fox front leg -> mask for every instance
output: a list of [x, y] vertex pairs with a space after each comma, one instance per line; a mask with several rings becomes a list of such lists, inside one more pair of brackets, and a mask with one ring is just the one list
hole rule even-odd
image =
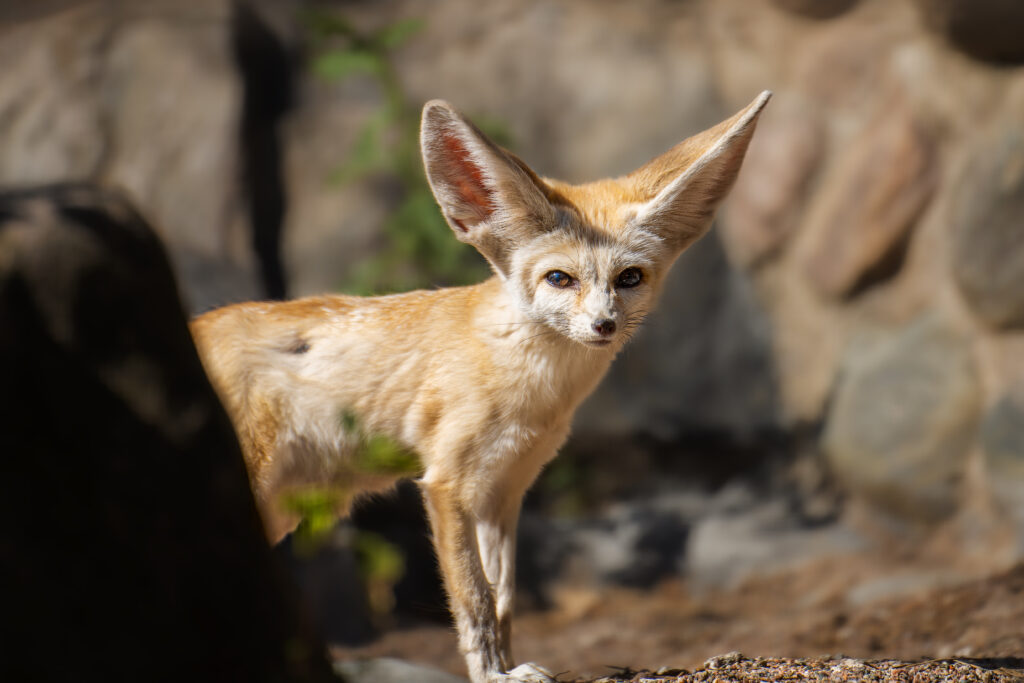
[[516, 530], [519, 513], [519, 500], [510, 509], [502, 510], [490, 518], [481, 520], [476, 523], [476, 531], [480, 554], [486, 576], [494, 594], [498, 627], [499, 648], [505, 667], [511, 667], [514, 661], [511, 654], [511, 622], [514, 605], [515, 587], [515, 558]]
[[515, 591], [515, 558], [516, 530], [520, 506], [521, 495], [498, 518], [478, 521], [476, 527], [480, 556], [495, 599], [498, 630], [498, 646], [502, 661], [512, 680], [547, 682], [554, 680], [550, 672], [534, 663], [526, 663], [512, 669], [514, 662], [511, 652], [511, 628]]
[[424, 481], [422, 488], [435, 545], [451, 607], [457, 625], [460, 649], [465, 656], [470, 677], [473, 683], [554, 683], [554, 679], [544, 670], [534, 665], [523, 665], [510, 671], [502, 650], [502, 639], [497, 614], [495, 597], [482, 565], [474, 517], [460, 501], [452, 486], [442, 483]]

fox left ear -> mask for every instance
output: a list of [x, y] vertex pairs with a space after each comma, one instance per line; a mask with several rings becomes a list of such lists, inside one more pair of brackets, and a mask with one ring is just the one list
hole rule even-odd
[[425, 104], [422, 118], [421, 145], [427, 178], [444, 216], [458, 239], [474, 246], [492, 265], [499, 274], [507, 277], [510, 252], [552, 226], [554, 222], [554, 210], [549, 200], [553, 192], [524, 162], [496, 145], [466, 118], [446, 102], [435, 100]]
[[738, 174], [760, 113], [773, 93], [765, 90], [750, 105], [727, 120], [686, 140], [627, 176], [634, 192], [644, 200], [633, 221], [636, 225], [659, 236], [670, 249], [674, 257], [704, 234], [710, 226], [714, 211], [730, 190]]

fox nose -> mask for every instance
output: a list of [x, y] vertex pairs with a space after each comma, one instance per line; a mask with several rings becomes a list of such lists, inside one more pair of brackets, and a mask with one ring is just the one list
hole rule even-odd
[[616, 328], [616, 323], [610, 319], [602, 319], [594, 322], [592, 326], [594, 331], [603, 336], [609, 336], [615, 332]]

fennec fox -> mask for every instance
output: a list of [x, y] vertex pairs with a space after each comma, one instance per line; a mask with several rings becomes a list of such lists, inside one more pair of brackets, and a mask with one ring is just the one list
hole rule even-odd
[[196, 319], [192, 328], [203, 362], [235, 425], [269, 534], [274, 541], [295, 525], [277, 503], [282, 491], [309, 485], [342, 484], [350, 490], [371, 491], [389, 487], [396, 477], [367, 472], [354, 462], [353, 416], [366, 432], [388, 436], [414, 451], [422, 461], [421, 487], [462, 650], [474, 683], [554, 680], [537, 664], [514, 665], [510, 650], [516, 527], [523, 494], [567, 437], [574, 411], [602, 378], [612, 360], [652, 306], [672, 262], [709, 228], [714, 210], [734, 182], [761, 111], [771, 95], [767, 91], [735, 116], [685, 141], [627, 176], [577, 186], [539, 177], [520, 159], [495, 145], [448, 103], [432, 100], [423, 110], [421, 144], [428, 179], [455, 238], [474, 246], [487, 260], [496, 275], [479, 285], [376, 297], [321, 296], [280, 303], [247, 303], [214, 310]]

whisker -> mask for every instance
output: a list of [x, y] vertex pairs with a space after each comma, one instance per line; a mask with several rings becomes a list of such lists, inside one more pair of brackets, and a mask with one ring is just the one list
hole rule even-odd
[[549, 335], [556, 335], [561, 333], [557, 330], [549, 329], [536, 334], [527, 337], [518, 341], [516, 345], [518, 348], [518, 346], [537, 338], [542, 337]]

